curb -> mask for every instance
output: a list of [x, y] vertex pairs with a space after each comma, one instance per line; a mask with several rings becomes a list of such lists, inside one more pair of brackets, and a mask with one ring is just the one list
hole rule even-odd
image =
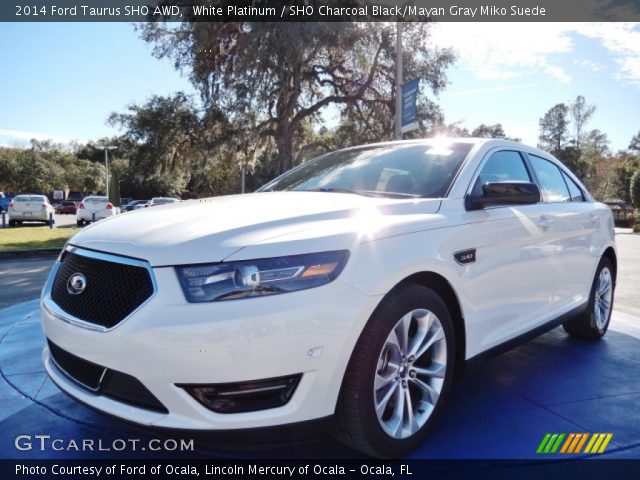
[[19, 259], [42, 258], [56, 258], [62, 249], [63, 248], [49, 248], [45, 249], [25, 250], [0, 251], [0, 260], [9, 259]]

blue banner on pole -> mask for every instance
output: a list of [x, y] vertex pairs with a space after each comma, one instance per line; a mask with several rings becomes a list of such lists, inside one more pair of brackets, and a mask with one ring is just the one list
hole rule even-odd
[[420, 79], [419, 77], [406, 83], [402, 87], [402, 105], [401, 128], [402, 133], [404, 133], [418, 128], [417, 107], [417, 97]]

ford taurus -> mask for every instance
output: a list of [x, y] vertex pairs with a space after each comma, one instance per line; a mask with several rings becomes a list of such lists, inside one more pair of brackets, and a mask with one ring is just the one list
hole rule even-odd
[[304, 163], [263, 186], [257, 193], [183, 202], [106, 219], [81, 231], [70, 240], [53, 268], [42, 295], [42, 320], [47, 342], [42, 355], [48, 374], [63, 391], [99, 410], [143, 425], [186, 429], [225, 430], [275, 426], [331, 417], [337, 437], [365, 453], [383, 457], [401, 456], [422, 442], [444, 405], [455, 375], [464, 365], [562, 324], [568, 334], [596, 340], [606, 333], [612, 311], [617, 265], [611, 210], [595, 200], [570, 170], [548, 153], [509, 141], [481, 139], [433, 139], [375, 144], [332, 152]]

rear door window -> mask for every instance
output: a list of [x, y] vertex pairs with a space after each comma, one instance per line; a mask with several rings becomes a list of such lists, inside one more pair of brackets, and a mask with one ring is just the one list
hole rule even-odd
[[571, 196], [560, 169], [552, 162], [543, 158], [533, 155], [529, 155], [532, 166], [541, 186], [544, 199], [547, 202], [566, 202], [571, 201]]
[[581, 189], [578, 186], [569, 176], [562, 172], [562, 175], [568, 187], [570, 195], [570, 202], [582, 202], [586, 201]]

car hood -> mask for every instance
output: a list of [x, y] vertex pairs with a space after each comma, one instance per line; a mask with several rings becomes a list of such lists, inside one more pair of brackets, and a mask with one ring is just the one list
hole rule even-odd
[[398, 199], [367, 197], [352, 194], [319, 192], [265, 192], [188, 201], [124, 213], [95, 223], [76, 234], [69, 243], [76, 246], [147, 260], [153, 266], [161, 266], [222, 261], [230, 257], [241, 260], [243, 248], [250, 247], [257, 256], [273, 256], [350, 248], [354, 241], [397, 234], [399, 226], [415, 225], [435, 216], [441, 201], [430, 199]]

